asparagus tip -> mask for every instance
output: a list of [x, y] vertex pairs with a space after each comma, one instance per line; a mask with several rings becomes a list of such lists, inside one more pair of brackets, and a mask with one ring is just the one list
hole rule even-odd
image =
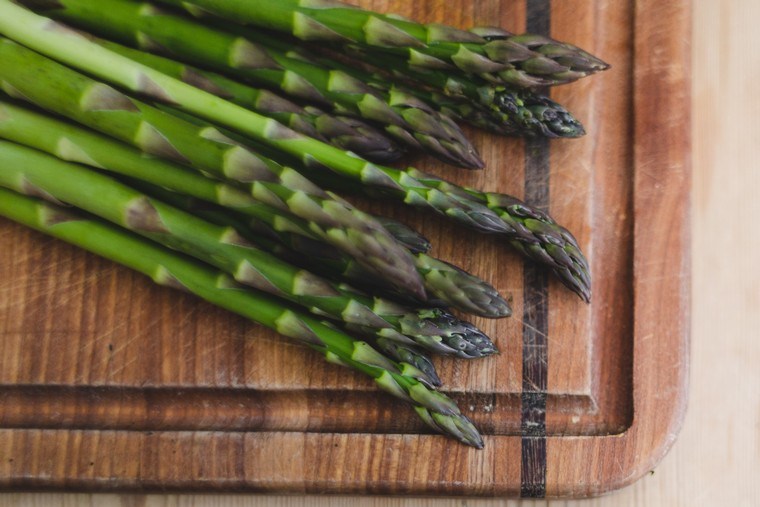
[[459, 319], [449, 312], [438, 308], [434, 317], [428, 319], [441, 329], [449, 329], [449, 332], [444, 335], [444, 343], [453, 350], [455, 355], [467, 359], [471, 359], [485, 357], [497, 353], [498, 349], [490, 338], [473, 324]]

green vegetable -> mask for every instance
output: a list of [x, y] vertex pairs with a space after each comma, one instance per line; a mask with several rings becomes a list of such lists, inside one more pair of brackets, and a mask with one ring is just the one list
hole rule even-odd
[[[466, 122], [493, 133], [510, 136], [541, 136], [551, 138], [571, 138], [583, 136], [585, 131], [581, 123], [565, 108], [549, 98], [534, 91], [485, 82], [476, 76], [468, 76], [441, 70], [416, 68], [403, 59], [390, 55], [373, 55], [359, 48], [349, 48], [351, 56], [363, 62], [369, 62], [386, 73], [373, 72], [340, 62], [333, 58], [319, 58], [321, 64], [339, 69], [377, 88], [389, 89], [394, 81], [409, 85], [407, 92], [432, 105], [439, 111], [455, 119]], [[298, 48], [299, 55], [304, 54], [306, 49]]]
[[[284, 256], [292, 263], [307, 266], [326, 275], [345, 279], [373, 292], [388, 288], [378, 278], [372, 277], [351, 259], [332, 249], [328, 249], [301, 224], [292, 219], [287, 222], [289, 226], [285, 228], [275, 220], [262, 216], [243, 222], [219, 210], [209, 209], [208, 204], [200, 203], [190, 198], [158, 189], [141, 187], [146, 191], [175, 206], [220, 225], [231, 226], [242, 232], [246, 238], [256, 242], [262, 234], [279, 242], [279, 247], [268, 244], [267, 249]], [[510, 316], [512, 311], [508, 304], [491, 285], [453, 265], [423, 253], [415, 253], [414, 258], [416, 267], [424, 282], [426, 291], [430, 294], [429, 304], [451, 307], [462, 311], [489, 318], [498, 318]], [[463, 329], [459, 327], [451, 333], [436, 332], [450, 349], [441, 349], [437, 346], [430, 349], [445, 354], [455, 353], [463, 357], [480, 357], [494, 352], [495, 348], [477, 329], [468, 324]], [[404, 299], [404, 295], [394, 294], [396, 298]], [[444, 326], [450, 327], [453, 321]]]
[[[199, 199], [221, 205], [245, 217], [245, 227], [256, 225], [255, 229], [291, 246], [291, 259], [307, 258], [312, 260], [310, 267], [323, 270], [333, 266], [328, 272], [333, 275], [341, 274], [352, 280], [366, 285], [387, 287], [387, 280], [374, 274], [357, 263], [355, 259], [321, 242], [321, 236], [313, 232], [314, 227], [309, 222], [256, 200], [250, 194], [225, 183], [210, 179], [164, 160], [146, 156], [126, 145], [94, 132], [0, 99], [0, 137], [50, 154], [62, 159], [80, 163], [137, 179]], [[431, 297], [453, 307], [488, 317], [507, 316], [511, 311], [506, 303], [491, 286], [479, 279], [455, 267], [419, 252], [413, 259], [415, 267]], [[429, 247], [427, 241], [399, 223], [384, 218], [377, 221], [408, 245], [422, 251]], [[228, 214], [223, 214], [222, 225], [240, 226], [227, 220]], [[206, 210], [192, 209], [193, 213], [198, 214]], [[158, 198], [165, 199], [170, 194], [164, 193]]]
[[414, 365], [419, 371], [423, 372], [429, 381], [432, 382], [432, 387], [439, 387], [441, 382], [438, 376], [434, 365], [428, 356], [412, 347], [395, 341], [384, 338], [379, 338], [375, 340], [376, 348], [390, 358], [402, 363]]
[[58, 0], [51, 10], [45, 9], [45, 13], [106, 37], [149, 51], [167, 52], [201, 67], [205, 67], [284, 92], [289, 95], [329, 108], [339, 114], [353, 116], [375, 122], [396, 140], [415, 149], [424, 150], [447, 162], [465, 167], [482, 168], [483, 164], [476, 151], [455, 123], [412, 96], [376, 90], [340, 71], [333, 71], [270, 47], [265, 47], [252, 40], [201, 24], [150, 4], [120, 0], [100, 0], [96, 3], [86, 0]]
[[511, 244], [526, 255], [548, 265], [564, 283], [585, 300], [590, 299], [590, 277], [587, 263], [572, 235], [545, 214], [510, 196], [466, 189], [412, 169], [402, 171], [373, 164], [343, 151], [292, 131], [278, 123], [124, 58], [64, 29], [56, 22], [36, 15], [6, 0], [0, 0], [0, 32], [32, 48], [133, 91], [150, 95], [158, 100], [172, 103], [189, 113], [224, 126], [291, 156], [299, 158], [306, 167], [325, 168], [339, 175], [403, 198], [405, 203], [430, 208], [483, 231], [505, 233]]
[[[14, 143], [0, 141], [0, 186], [35, 195], [47, 196], [55, 201], [68, 203], [169, 247], [195, 257], [230, 274], [239, 282], [301, 305], [321, 316], [332, 318], [364, 333], [392, 339], [408, 344], [446, 341], [437, 334], [456, 335], [458, 321], [447, 322], [447, 313], [424, 309], [416, 310], [407, 308], [385, 299], [370, 297], [351, 288], [325, 279], [306, 270], [295, 267], [253, 246], [233, 228], [216, 225], [176, 208], [105, 176]], [[493, 344], [484, 336], [485, 341], [493, 349]], [[459, 350], [446, 350], [453, 354]]]
[[156, 283], [190, 292], [210, 302], [275, 330], [308, 346], [325, 355], [328, 361], [344, 365], [373, 378], [380, 388], [411, 404], [422, 419], [434, 429], [471, 446], [482, 448], [483, 442], [476, 428], [445, 395], [428, 389], [420, 382], [404, 374], [401, 367], [386, 358], [366, 343], [359, 341], [272, 297], [253, 290], [244, 290], [228, 276], [195, 261], [111, 225], [80, 215], [68, 208], [63, 208], [0, 188], [0, 215], [78, 246], [131, 268], [152, 278]]
[[[372, 218], [336, 196], [327, 193], [296, 171], [257, 154], [210, 127], [199, 127], [127, 96], [111, 87], [87, 77], [7, 39], [0, 39], [0, 84], [9, 94], [22, 98], [121, 140], [151, 154], [190, 166], [201, 172], [242, 182], [256, 200], [308, 220], [312, 230], [324, 240], [345, 252], [372, 271], [386, 277], [400, 289], [424, 299], [424, 290], [408, 253]], [[267, 127], [297, 134], [278, 123], [170, 78], [166, 78], [186, 88], [261, 119]], [[75, 35], [73, 40], [85, 42], [88, 46], [119, 58], [123, 58]], [[137, 77], [150, 90], [156, 90], [150, 79]], [[12, 4], [8, 4], [24, 13], [33, 14]], [[67, 39], [72, 36], [66, 32], [63, 36]], [[5, 18], [0, 14], [0, 25]], [[125, 59], [129, 64], [140, 65]]]
[[313, 106], [301, 106], [268, 90], [253, 87], [232, 80], [222, 75], [200, 69], [160, 56], [127, 47], [101, 39], [96, 39], [97, 44], [168, 75], [259, 113], [268, 116], [301, 133], [328, 143], [345, 150], [354, 152], [367, 159], [381, 163], [390, 163], [396, 161], [404, 154], [401, 148], [376, 129], [360, 119], [329, 114]]
[[237, 23], [251, 24], [288, 33], [302, 40], [335, 42], [343, 44], [358, 44], [377, 51], [401, 55], [411, 65], [424, 68], [456, 70], [485, 76], [495, 82], [523, 87], [547, 86], [567, 83], [608, 68], [606, 63], [571, 44], [557, 42], [546, 37], [529, 34], [514, 36], [501, 30], [483, 29], [478, 34], [439, 24], [423, 24], [399, 17], [361, 9], [331, 0], [161, 0], [201, 16], [212, 13]]

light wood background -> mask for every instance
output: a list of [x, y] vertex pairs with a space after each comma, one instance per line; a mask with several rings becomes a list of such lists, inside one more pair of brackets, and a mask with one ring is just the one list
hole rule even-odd
[[[634, 485], [603, 498], [576, 502], [528, 502], [532, 505], [635, 506], [690, 506], [699, 505], [760, 506], [760, 307], [760, 183], [760, 31], [755, 27], [760, 15], [759, 0], [694, 0], [693, 78], [694, 116], [693, 257], [692, 365], [688, 415], [679, 440], [658, 468]], [[517, 501], [446, 499], [405, 499], [338, 497], [275, 497], [247, 496], [36, 494], [0, 494], [0, 506], [121, 506], [264, 507], [390, 506], [394, 507], [517, 506]]]

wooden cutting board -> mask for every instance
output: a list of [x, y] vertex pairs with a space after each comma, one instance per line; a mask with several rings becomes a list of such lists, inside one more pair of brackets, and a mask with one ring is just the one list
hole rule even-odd
[[0, 219], [0, 486], [6, 489], [171, 490], [567, 497], [598, 494], [630, 483], [655, 466], [674, 440], [684, 414], [688, 356], [689, 260], [689, 2], [644, 0], [557, 1], [541, 0], [363, 0], [361, 4], [427, 21], [463, 26], [497, 24], [516, 32], [543, 32], [580, 45], [614, 65], [609, 72], [552, 90], [552, 95], [582, 119], [589, 133], [581, 140], [525, 141], [471, 132], [489, 167], [484, 173], [456, 171], [428, 159], [412, 160], [415, 165], [463, 184], [514, 194], [544, 208], [575, 233], [592, 263], [594, 300], [588, 307], [542, 271], [527, 265], [502, 242], [458, 229], [438, 218], [375, 202], [366, 207], [406, 220], [426, 233], [434, 243], [434, 253], [484, 277], [513, 299], [514, 318], [495, 321], [472, 319], [494, 338], [503, 353], [481, 361], [436, 360], [446, 389], [485, 434], [485, 449], [477, 451], [427, 431], [408, 407], [375, 390], [371, 383], [260, 327], [183, 294], [154, 286], [140, 275]]

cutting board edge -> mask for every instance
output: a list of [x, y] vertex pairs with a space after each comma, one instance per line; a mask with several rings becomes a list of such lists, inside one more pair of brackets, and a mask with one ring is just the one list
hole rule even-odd
[[[688, 53], [683, 46], [683, 40], [690, 35], [691, 1], [683, 0], [665, 5], [649, 0], [636, 1], [636, 156], [636, 165], [654, 154], [680, 158], [662, 160], [661, 164], [670, 171], [658, 195], [640, 195], [641, 174], [637, 170], [637, 210], [651, 199], [666, 198], [681, 218], [674, 221], [678, 245], [670, 247], [677, 249], [679, 268], [674, 275], [659, 279], [656, 285], [645, 283], [655, 268], [642, 262], [640, 248], [645, 238], [642, 232], [655, 217], [651, 214], [636, 222], [636, 329], [634, 335], [634, 417], [631, 427], [617, 435], [582, 437], [548, 437], [547, 497], [582, 497], [599, 495], [631, 484], [652, 469], [665, 455], [677, 437], [686, 412], [686, 395], [688, 383], [689, 294], [690, 282], [688, 242], [689, 229], [690, 107], [688, 88]], [[685, 117], [673, 122], [668, 136], [650, 133], [651, 126], [645, 122], [642, 106], [654, 87], [661, 84], [651, 78], [658, 77], [655, 63], [647, 62], [645, 56], [658, 37], [666, 37], [666, 53], [679, 49], [687, 54], [683, 68], [685, 74], [677, 81], [685, 91], [670, 98], [672, 110]], [[1, 474], [0, 487], [13, 489], [138, 490], [209, 490], [209, 484], [197, 484], [141, 482], [105, 482], [84, 477], [73, 483], [62, 474], [58, 481], [53, 476], [34, 478]], [[660, 377], [643, 379], [642, 364], [656, 355], [665, 342], [676, 346], [666, 356], [679, 359], [666, 374], [669, 381], [666, 396], [657, 399], [656, 407], [650, 406], [646, 396], [658, 388]], [[616, 468], [607, 476], [553, 477], [552, 465], [574, 458], [611, 460]], [[502, 483], [486, 489], [483, 484], [447, 485], [445, 494], [499, 496], [519, 493], [519, 484]], [[356, 493], [375, 489], [366, 481], [353, 491], [351, 483], [313, 484], [301, 492]], [[678, 295], [673, 300], [677, 307], [669, 323], [664, 322], [659, 298], [650, 298], [649, 306], [641, 307], [645, 294], [659, 294], [663, 291]], [[395, 493], [433, 494], [430, 484], [412, 486], [410, 490]], [[680, 29], [657, 33], [655, 29], [665, 18]], [[248, 489], [238, 481], [217, 483], [221, 488]], [[257, 486], [249, 491], [282, 492], [281, 486], [275, 484], [270, 488]], [[37, 432], [41, 430], [0, 430], [0, 444], [9, 432]], [[661, 334], [650, 332], [658, 324], [664, 324], [667, 331]], [[520, 437], [499, 437], [512, 444], [519, 446]], [[660, 316], [659, 320], [641, 323], [642, 316]], [[664, 190], [677, 188], [681, 191], [664, 197]], [[677, 154], [669, 150], [671, 144], [682, 146]], [[615, 462], [615, 456], [627, 455], [625, 462]], [[56, 435], [54, 430], [45, 430], [45, 434]], [[419, 436], [421, 440], [440, 436]], [[647, 244], [650, 251], [655, 245]]]

